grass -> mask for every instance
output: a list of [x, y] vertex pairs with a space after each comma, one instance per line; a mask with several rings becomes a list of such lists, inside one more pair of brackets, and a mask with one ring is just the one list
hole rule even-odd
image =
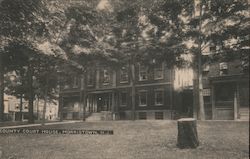
[[[0, 128], [3, 127], [8, 126], [12, 126], [25, 125], [29, 124], [27, 120], [23, 121], [10, 121], [0, 122]], [[42, 120], [38, 120], [34, 121], [34, 124], [41, 124], [42, 122]], [[59, 120], [53, 121], [49, 121], [47, 120], [45, 121], [46, 123], [59, 122]]]
[[[221, 121], [210, 121], [198, 122], [198, 133], [200, 142], [200, 146], [196, 149], [179, 149], [176, 147], [177, 133], [177, 121], [114, 121], [112, 122], [90, 122], [69, 124], [40, 126], [35, 128], [58, 129], [90, 129], [98, 130], [102, 129], [114, 131], [114, 135], [65, 135], [27, 134], [0, 134], [0, 151], [2, 151], [2, 158], [10, 159], [119, 159], [203, 159], [249, 159], [249, 122]], [[33, 127], [29, 129], [35, 129]]]

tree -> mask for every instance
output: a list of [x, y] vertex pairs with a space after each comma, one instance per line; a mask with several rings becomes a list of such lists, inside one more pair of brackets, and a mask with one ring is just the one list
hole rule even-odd
[[[200, 0], [196, 12], [199, 12], [199, 15], [192, 18], [189, 23], [190, 27], [187, 36], [190, 36], [193, 41], [197, 45], [192, 48], [193, 53], [197, 55], [195, 59], [198, 61], [197, 68], [197, 72], [196, 78], [198, 82], [198, 90], [199, 115], [200, 119], [204, 120], [205, 116], [202, 91], [202, 66], [208, 63], [211, 63], [219, 61], [223, 62], [228, 61], [232, 61], [238, 59], [243, 61], [243, 66], [249, 70], [249, 37], [248, 33], [249, 27], [249, 14], [248, 9], [249, 5], [247, 0], [240, 0], [218, 1], [213, 0], [207, 1]], [[212, 45], [216, 47], [216, 51], [208, 56], [203, 56], [207, 48]]]
[[129, 2], [125, 3], [120, 11], [117, 11], [117, 16], [116, 14], [117, 22], [116, 26], [113, 30], [115, 37], [117, 42], [115, 47], [119, 50], [118, 55], [114, 55], [120, 59], [121, 64], [128, 63], [130, 68], [130, 72], [132, 89], [131, 93], [132, 103], [132, 119], [135, 119], [135, 98], [136, 94], [135, 89], [135, 65], [138, 63], [149, 65], [154, 65], [154, 60], [158, 63], [162, 62], [166, 62], [170, 68], [176, 65], [181, 65], [182, 63], [181, 55], [185, 53], [186, 47], [184, 41], [184, 19], [179, 16], [185, 17], [190, 16], [189, 11], [192, 9], [188, 0], [184, 1], [164, 1], [158, 0], [156, 1], [143, 1]]
[[[10, 63], [7, 62], [6, 65], [3, 65], [3, 59], [10, 59], [14, 56], [15, 57], [25, 57], [25, 65], [28, 66], [27, 72], [28, 78], [27, 78], [29, 86], [29, 121], [30, 123], [34, 122], [33, 115], [33, 101], [34, 97], [33, 79], [34, 72], [33, 65], [37, 57], [41, 55], [47, 54], [47, 52], [43, 52], [38, 50], [38, 45], [43, 42], [45, 37], [47, 37], [48, 33], [47, 21], [45, 19], [47, 18], [45, 13], [48, 11], [45, 5], [47, 1], [43, 0], [34, 0], [36, 1], [28, 0], [15, 0], [11, 1], [3, 0], [0, 7], [1, 30], [0, 35], [1, 39], [3, 40], [5, 45], [1, 45], [0, 65], [1, 63], [0, 70], [2, 70], [1, 75], [1, 99], [3, 98], [3, 79], [4, 69], [11, 70], [9, 66]], [[11, 51], [7, 51], [13, 46], [21, 48], [21, 50], [16, 50], [10, 54]], [[2, 120], [3, 118], [3, 101], [0, 101], [1, 115]], [[24, 64], [19, 62], [14, 66], [19, 67]], [[17, 55], [21, 52], [22, 55]]]

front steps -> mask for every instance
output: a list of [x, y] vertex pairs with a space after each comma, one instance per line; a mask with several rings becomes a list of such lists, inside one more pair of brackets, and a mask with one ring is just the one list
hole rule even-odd
[[86, 121], [108, 121], [112, 120], [112, 113], [108, 111], [103, 111], [99, 112], [91, 113], [91, 115], [86, 118]]
[[101, 113], [93, 113], [88, 117], [87, 116], [86, 121], [101, 121]]

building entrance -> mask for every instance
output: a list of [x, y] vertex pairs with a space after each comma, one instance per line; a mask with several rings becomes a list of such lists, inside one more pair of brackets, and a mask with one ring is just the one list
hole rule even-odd
[[111, 93], [104, 93], [102, 94], [98, 94], [97, 97], [97, 112], [104, 111], [111, 111], [111, 100], [112, 102], [111, 97], [112, 99]]

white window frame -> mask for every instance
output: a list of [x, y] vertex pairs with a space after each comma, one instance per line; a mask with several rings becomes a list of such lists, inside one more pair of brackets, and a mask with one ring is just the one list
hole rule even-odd
[[[147, 106], [148, 102], [148, 96], [147, 98], [148, 94], [148, 91], [146, 90], [142, 90], [138, 92], [139, 96], [138, 95], [139, 101], [139, 106], [143, 107]], [[145, 93], [146, 95], [146, 104], [142, 104], [141, 101], [141, 93]]]
[[[154, 80], [157, 80], [164, 79], [164, 64], [162, 63], [159, 65], [155, 65], [154, 72]], [[159, 71], [161, 71], [161, 76], [160, 77], [156, 77], [156, 73]], [[160, 66], [162, 67], [157, 67]]]
[[220, 63], [219, 64], [220, 69], [219, 67], [220, 72], [220, 76], [227, 75], [228, 75], [228, 63], [226, 62], [222, 62]]
[[[110, 84], [111, 76], [109, 70], [106, 68], [104, 68], [103, 71], [103, 85], [107, 85]], [[107, 75], [108, 79], [108, 81], [105, 81], [106, 74], [105, 73], [109, 74]]]
[[[147, 66], [142, 66], [140, 63], [139, 65], [139, 81], [144, 81], [148, 80], [148, 70]], [[147, 78], [143, 79], [145, 78], [141, 78], [143, 77], [142, 74], [143, 73], [145, 73], [145, 77]], [[142, 70], [143, 67], [145, 70]]]
[[[162, 106], [164, 103], [164, 90], [162, 89], [156, 89], [154, 92], [154, 102], [155, 106]], [[162, 93], [162, 103], [157, 103], [157, 93], [160, 92]]]
[[[94, 70], [90, 70], [87, 74], [87, 86], [93, 86], [95, 82], [95, 71]], [[90, 80], [93, 82], [89, 83], [89, 81]]]
[[[128, 68], [126, 67], [122, 67], [120, 70], [120, 83], [128, 83], [129, 79], [128, 74]], [[126, 77], [128, 79], [124, 80], [123, 81], [122, 75], [124, 75], [125, 73], [123, 72], [126, 72]]]
[[72, 87], [74, 88], [78, 88], [80, 84], [79, 78], [76, 76], [74, 77], [73, 78], [73, 83]]

